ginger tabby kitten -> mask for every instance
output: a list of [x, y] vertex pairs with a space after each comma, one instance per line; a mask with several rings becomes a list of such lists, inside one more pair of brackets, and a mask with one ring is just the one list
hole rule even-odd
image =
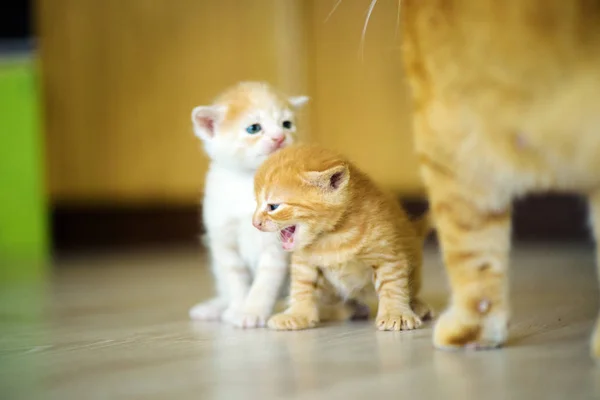
[[294, 145], [275, 153], [260, 166], [255, 176], [255, 193], [257, 204], [252, 223], [263, 232], [279, 232], [284, 250], [292, 251], [290, 305], [284, 313], [274, 315], [268, 322], [270, 329], [295, 330], [314, 327], [320, 320], [319, 309], [321, 299], [331, 289], [344, 299], [365, 298], [373, 281], [379, 298], [376, 325], [379, 330], [408, 330], [418, 328], [430, 311], [429, 307], [417, 298], [421, 283], [422, 244], [427, 230], [427, 217], [416, 222], [410, 221], [396, 200], [380, 191], [369, 178], [345, 158], [330, 150], [310, 145]]
[[[506, 342], [509, 317], [508, 278], [512, 200], [527, 193], [554, 190], [580, 193], [588, 196], [597, 242], [600, 234], [600, 2], [592, 0], [427, 0], [403, 0], [401, 4], [404, 58], [415, 105], [415, 142], [452, 290], [451, 306], [438, 320], [434, 333], [434, 344], [441, 348], [481, 348], [496, 347]], [[594, 355], [600, 356], [600, 323], [597, 324], [592, 343]]]

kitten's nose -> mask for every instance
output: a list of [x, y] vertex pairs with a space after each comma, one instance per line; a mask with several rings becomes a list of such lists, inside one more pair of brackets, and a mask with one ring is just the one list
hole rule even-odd
[[261, 230], [262, 230], [263, 222], [256, 218], [253, 218], [253, 226], [258, 229]]
[[272, 136], [271, 139], [275, 142], [277, 146], [281, 145], [285, 139], [285, 135], [279, 135], [275, 136]]

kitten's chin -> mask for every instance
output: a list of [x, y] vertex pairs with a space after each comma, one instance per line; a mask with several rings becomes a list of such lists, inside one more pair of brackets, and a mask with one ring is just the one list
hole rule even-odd
[[267, 157], [278, 151], [287, 147], [294, 143], [292, 142], [294, 141], [287, 140], [283, 142], [282, 143], [270, 145], [264, 152], [264, 156]]

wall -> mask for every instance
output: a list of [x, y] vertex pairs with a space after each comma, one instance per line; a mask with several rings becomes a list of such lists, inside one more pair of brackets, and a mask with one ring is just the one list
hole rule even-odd
[[370, 18], [363, 42], [361, 38], [369, 1], [342, 1], [329, 18], [333, 2], [315, 0], [311, 19], [312, 45], [311, 90], [315, 99], [314, 126], [317, 133], [315, 139], [324, 144], [342, 151], [353, 159], [368, 173], [382, 185], [403, 195], [422, 194], [422, 188], [413, 151], [410, 102], [401, 63], [399, 29], [397, 29], [398, 5], [397, 0], [379, 0]]
[[410, 137], [409, 108], [400, 65], [398, 39], [395, 35], [396, 1], [379, 0], [369, 25], [364, 46], [364, 60], [359, 57], [360, 37], [368, 2], [343, 1], [326, 23], [326, 18], [336, 1], [312, 0], [204, 0], [115, 0], [93, 1], [69, 0], [39, 0], [38, 11], [46, 117], [48, 176], [51, 199], [54, 204], [92, 203], [131, 204], [154, 203], [190, 204], [196, 201], [201, 191], [206, 162], [190, 129], [189, 114], [193, 106], [209, 102], [215, 94], [234, 82], [247, 79], [265, 79], [291, 93], [308, 92], [314, 100], [304, 118], [311, 139], [345, 152], [384, 186], [406, 194], [420, 193]]

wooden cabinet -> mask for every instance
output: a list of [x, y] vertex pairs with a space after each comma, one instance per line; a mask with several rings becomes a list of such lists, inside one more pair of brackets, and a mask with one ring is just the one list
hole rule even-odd
[[325, 19], [337, 0], [176, 0], [38, 0], [38, 11], [49, 183], [53, 203], [192, 203], [198, 199], [207, 162], [191, 130], [189, 114], [193, 106], [209, 102], [222, 89], [239, 80], [267, 80], [291, 93], [308, 93], [312, 98], [311, 105], [303, 117], [310, 139], [341, 150], [350, 156], [379, 182], [402, 193], [412, 194], [420, 191], [410, 132], [409, 105], [400, 64], [399, 38], [395, 38], [396, 2], [379, 0], [367, 30], [363, 59], [359, 54], [361, 33], [368, 2], [344, 0], [329, 19]]

